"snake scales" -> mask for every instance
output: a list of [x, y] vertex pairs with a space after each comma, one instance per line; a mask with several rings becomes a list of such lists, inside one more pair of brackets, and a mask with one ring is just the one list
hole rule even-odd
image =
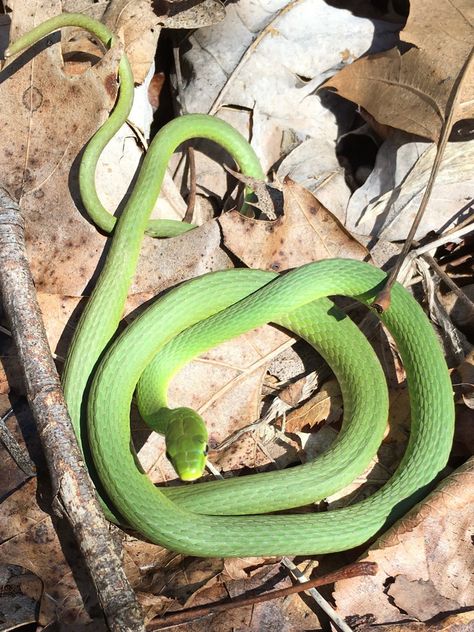
[[[155, 138], [142, 165], [136, 185], [118, 222], [103, 208], [95, 189], [95, 169], [100, 153], [128, 115], [133, 97], [133, 78], [125, 54], [119, 66], [120, 92], [113, 112], [86, 147], [79, 171], [82, 201], [96, 224], [114, 235], [106, 262], [76, 331], [62, 381], [71, 418], [87, 464], [109, 518], [127, 523], [152, 541], [178, 551], [201, 556], [237, 556], [323, 553], [351, 548], [368, 540], [410, 499], [434, 479], [446, 463], [452, 439], [454, 414], [451, 386], [444, 358], [428, 319], [415, 301], [399, 284], [393, 288], [391, 306], [379, 317], [396, 340], [406, 370], [410, 396], [412, 424], [408, 446], [398, 469], [381, 490], [354, 506], [325, 513], [265, 515], [269, 512], [313, 502], [346, 485], [367, 466], [382, 438], [387, 416], [387, 394], [381, 368], [361, 333], [326, 296], [347, 295], [369, 306], [385, 281], [385, 273], [367, 264], [349, 260], [328, 260], [307, 265], [283, 275], [255, 270], [238, 269], [208, 274], [181, 285], [159, 299], [111, 344], [121, 317], [145, 232], [154, 236], [173, 236], [193, 227], [184, 223], [149, 219], [170, 155], [182, 141], [195, 137], [209, 138], [226, 148], [245, 174], [261, 179], [263, 173], [253, 150], [239, 134], [219, 119], [203, 115], [186, 115], [165, 126]], [[269, 321], [290, 329], [314, 345], [331, 364], [341, 385], [345, 408], [343, 428], [334, 447], [310, 463], [284, 471], [170, 489], [157, 489], [139, 468], [131, 444], [129, 412], [135, 390], [142, 415], [154, 429], [166, 431], [170, 457], [183, 478], [195, 478], [204, 467], [206, 434], [201, 419], [189, 409], [167, 410], [166, 386], [181, 365], [207, 348]], [[74, 25], [88, 30], [109, 48], [115, 39], [105, 26], [81, 14], [63, 14], [43, 23], [16, 41], [6, 53], [13, 56], [63, 26]]]

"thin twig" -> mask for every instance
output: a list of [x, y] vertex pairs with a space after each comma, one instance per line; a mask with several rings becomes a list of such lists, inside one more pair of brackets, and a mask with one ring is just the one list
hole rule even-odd
[[21, 365], [28, 399], [48, 465], [53, 489], [53, 509], [68, 520], [95, 586], [109, 628], [114, 632], [139, 632], [144, 629], [142, 616], [133, 591], [124, 573], [117, 544], [101, 511], [94, 489], [85, 469], [64, 400], [59, 379], [50, 351], [26, 254], [24, 235], [24, 222], [17, 203], [0, 188], [0, 292]]
[[428, 254], [424, 254], [423, 257], [428, 264], [460, 300], [463, 304], [469, 311], [469, 312], [474, 319], [474, 304], [456, 283], [454, 283], [450, 277], [446, 273], [438, 264], [432, 256]]
[[472, 48], [469, 56], [457, 80], [454, 85], [452, 94], [450, 100], [450, 105], [447, 116], [443, 122], [434, 162], [430, 174], [426, 188], [418, 210], [416, 214], [411, 227], [395, 265], [392, 269], [385, 285], [374, 301], [373, 305], [378, 311], [383, 312], [390, 306], [390, 295], [391, 289], [396, 281], [403, 263], [407, 256], [422, 218], [426, 210], [431, 195], [435, 180], [439, 170], [451, 130], [456, 109], [461, 93], [461, 88], [464, 84], [463, 80], [468, 74], [474, 55], [474, 48]]
[[471, 223], [464, 226], [458, 230], [452, 232], [448, 232], [444, 234], [439, 238], [431, 242], [417, 248], [413, 251], [414, 257], [416, 257], [428, 252], [435, 250], [439, 247], [448, 243], [453, 242], [470, 233], [474, 231], [474, 224]]
[[[351, 628], [347, 625], [340, 615], [338, 615], [326, 599], [314, 588], [310, 588], [307, 592], [315, 601], [318, 605], [328, 616], [338, 628], [344, 632], [353, 632]], [[282, 562], [290, 571], [300, 584], [307, 585], [308, 579], [298, 568], [292, 561], [287, 558], [283, 558]]]
[[183, 221], [189, 223], [193, 223], [193, 217], [195, 208], [196, 194], [196, 175], [195, 156], [195, 152], [193, 147], [187, 147], [187, 153], [189, 172], [189, 193], [187, 199], [187, 206]]
[[[189, 192], [187, 200], [187, 206], [183, 221], [192, 224], [195, 207], [196, 195], [196, 178], [195, 155], [194, 148], [189, 146], [186, 151], [189, 169]], [[181, 69], [179, 50], [180, 50], [178, 45], [173, 45], [173, 55], [176, 74], [176, 84], [178, 95], [178, 101], [181, 107], [180, 114], [185, 114], [188, 112], [186, 102], [184, 86]]]
[[253, 605], [289, 595], [306, 591], [315, 587], [334, 583], [341, 580], [364, 575], [375, 575], [377, 571], [377, 565], [372, 562], [359, 562], [344, 567], [336, 571], [312, 580], [285, 588], [264, 593], [260, 595], [237, 598], [229, 601], [199, 606], [176, 612], [170, 612], [160, 617], [153, 619], [147, 626], [147, 630], [151, 632], [186, 623], [191, 621], [235, 608]]
[[13, 409], [10, 409], [7, 413], [0, 418], [0, 441], [17, 465], [27, 477], [32, 477], [36, 475], [35, 466], [25, 449], [20, 445], [15, 437], [11, 432], [5, 422], [13, 413]]

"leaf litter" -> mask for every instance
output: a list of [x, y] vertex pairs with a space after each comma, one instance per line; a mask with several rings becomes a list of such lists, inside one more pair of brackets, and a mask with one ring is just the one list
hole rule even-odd
[[[251, 140], [268, 169], [285, 156], [277, 172], [280, 183], [291, 173], [284, 186], [284, 206], [277, 220], [261, 222], [229, 213], [181, 237], [156, 243], [147, 238], [128, 308], [132, 318], [142, 301], [186, 278], [232, 266], [235, 258], [252, 267], [281, 270], [326, 256], [368, 257], [372, 246], [362, 237], [403, 240], [430, 168], [432, 148], [407, 134], [420, 131], [402, 123], [410, 117], [428, 130], [427, 137], [435, 139], [448, 102], [449, 82], [456, 79], [472, 37], [471, 4], [464, 2], [441, 2], [436, 11], [427, 11], [424, 0], [411, 2], [410, 16], [401, 38], [415, 45], [410, 55], [384, 51], [394, 32], [393, 24], [368, 20], [317, 1], [255, 6], [252, 15], [244, 1], [228, 6], [224, 21], [193, 32], [186, 58], [195, 71], [186, 91], [186, 103], [199, 111], [212, 110], [236, 122]], [[52, 349], [63, 357], [86, 288], [95, 271], [105, 240], [76, 209], [77, 191], [69, 182], [70, 167], [90, 134], [102, 122], [116, 95], [104, 89], [106, 75], [114, 74], [120, 50], [112, 50], [78, 79], [62, 73], [59, 44], [34, 57], [34, 83], [26, 64], [2, 83], [4, 143], [2, 185], [18, 194], [27, 223], [30, 255]], [[267, 326], [207, 354], [182, 371], [172, 385], [172, 397], [207, 410], [214, 447], [241, 428], [244, 433], [227, 448], [210, 454], [220, 471], [231, 471], [301, 462], [313, 456], [336, 435], [340, 412], [340, 398], [336, 384], [319, 368], [313, 382], [296, 374], [279, 381], [266, 372], [271, 360], [273, 376], [279, 373], [276, 351], [293, 346], [292, 338]], [[468, 573], [473, 558], [468, 539], [473, 486], [470, 462], [447, 478], [431, 496], [371, 546], [365, 557], [378, 563], [379, 573], [373, 578], [357, 578], [336, 584], [334, 596], [338, 612], [350, 622], [388, 623], [430, 620], [439, 614], [471, 608], [474, 602]], [[68, 625], [101, 624], [93, 592], [80, 584], [80, 561], [53, 518], [39, 507], [48, 508], [33, 479], [27, 480], [6, 456], [1, 559], [11, 569], [22, 568], [41, 580], [42, 589], [28, 587], [31, 575], [25, 575], [23, 589], [15, 593], [14, 602], [25, 605], [25, 622], [38, 601], [37, 620], [44, 625], [56, 618]], [[213, 601], [282, 580], [282, 569], [277, 560], [190, 560], [128, 536], [122, 536], [125, 566], [149, 620], [166, 610]], [[331, 74], [329, 82], [350, 100], [358, 102], [355, 90], [367, 100], [359, 102], [387, 130], [368, 181], [353, 193], [336, 158], [334, 139], [353, 125], [354, 111], [343, 100], [328, 108], [316, 88]], [[471, 142], [449, 144], [433, 197], [417, 236], [420, 241], [464, 218], [462, 209], [472, 196], [472, 180], [468, 168]], [[390, 428], [371, 471], [328, 502], [333, 507], [382, 483], [399, 459], [407, 434], [408, 407], [403, 372], [389, 342], [384, 341], [382, 358], [392, 382], [392, 416]], [[210, 629], [314, 629], [319, 626], [315, 613], [299, 599], [288, 599], [213, 617]], [[145, 80], [161, 23], [146, 2], [137, 4], [135, 14], [122, 13], [128, 3], [112, 2], [107, 17], [124, 32], [137, 82]], [[143, 149], [134, 131], [126, 127], [102, 161], [97, 183], [107, 207], [115, 208], [130, 181]], [[472, 448], [471, 351], [456, 369], [462, 386], [456, 403], [462, 432], [457, 434], [464, 460]], [[228, 176], [211, 162], [197, 157], [200, 196], [211, 190], [224, 197]], [[304, 402], [295, 412], [274, 413], [272, 425], [244, 432], [262, 414], [262, 393], [269, 408], [282, 387], [293, 405]], [[154, 438], [141, 448], [142, 461], [155, 480], [168, 480], [174, 476], [157, 454]], [[399, 67], [416, 88], [417, 107], [404, 96], [400, 107], [400, 81], [393, 81], [388, 100], [376, 90]], [[171, 180], [157, 212], [172, 217], [182, 217], [185, 206]], [[14, 25], [23, 30], [30, 28], [31, 14], [24, 4], [10, 0]], [[463, 86], [459, 119], [472, 117], [472, 77]], [[450, 76], [434, 93], [426, 68], [435, 68], [435, 78]], [[13, 105], [26, 94], [40, 107], [20, 110]], [[22, 571], [11, 570], [5, 586], [18, 586]], [[372, 40], [376, 56], [350, 63], [368, 49]], [[345, 54], [335, 42], [336, 32], [346, 32]], [[59, 3], [51, 0], [41, 10], [59, 13]], [[364, 75], [368, 63], [379, 70], [369, 82]], [[86, 110], [93, 103], [103, 104], [100, 116]], [[99, 55], [86, 38], [81, 38], [89, 55]], [[14, 379], [2, 392], [20, 393]], [[440, 46], [441, 31], [442, 37], [457, 40], [453, 46]], [[84, 0], [82, 10], [97, 12], [98, 7]], [[347, 75], [360, 72], [361, 80], [348, 84]], [[42, 108], [46, 85], [52, 104]], [[65, 58], [78, 44], [63, 46]], [[459, 624], [468, 626], [470, 619], [459, 614]], [[103, 172], [114, 172], [108, 184]], [[346, 557], [333, 556], [334, 566]], [[318, 36], [318, 50], [309, 45]], [[439, 285], [432, 290], [443, 300]], [[37, 22], [49, 16], [36, 13]]]

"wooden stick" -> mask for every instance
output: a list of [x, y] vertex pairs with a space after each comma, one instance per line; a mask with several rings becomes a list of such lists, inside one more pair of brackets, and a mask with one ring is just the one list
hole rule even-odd
[[140, 632], [144, 629], [143, 618], [134, 593], [122, 568], [118, 543], [113, 539], [109, 526], [102, 513], [93, 486], [85, 469], [65, 403], [55, 365], [52, 359], [27, 259], [24, 238], [24, 222], [18, 205], [4, 190], [0, 189], [0, 290], [4, 308], [21, 363], [29, 404], [36, 422], [43, 450], [48, 464], [53, 490], [53, 510], [69, 522], [96, 588], [98, 597], [110, 630], [114, 632]]
[[377, 571], [377, 564], [370, 562], [361, 562], [346, 566], [336, 571], [312, 580], [285, 588], [264, 593], [265, 594], [237, 598], [230, 601], [199, 606], [180, 611], [167, 613], [160, 617], [152, 620], [147, 626], [148, 632], [152, 632], [192, 621], [221, 612], [240, 607], [248, 606], [305, 591], [318, 586], [330, 584], [345, 579], [365, 575], [375, 575]]

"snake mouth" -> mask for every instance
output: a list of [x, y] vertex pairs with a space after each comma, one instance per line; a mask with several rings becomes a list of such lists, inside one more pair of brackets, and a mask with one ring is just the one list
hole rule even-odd
[[199, 479], [202, 475], [202, 470], [201, 470], [195, 469], [197, 470], [190, 470], [185, 472], [181, 472], [180, 475], [180, 479], [185, 482], [191, 482]]

